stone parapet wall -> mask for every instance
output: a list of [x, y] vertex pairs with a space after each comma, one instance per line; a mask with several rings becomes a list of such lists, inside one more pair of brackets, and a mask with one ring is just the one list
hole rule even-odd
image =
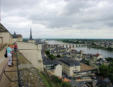
[[41, 71], [43, 71], [43, 64], [41, 52], [41, 51], [42, 50], [37, 47], [39, 46], [32, 43], [18, 42], [17, 42], [19, 50], [25, 57], [27, 59], [31, 62], [33, 66]]

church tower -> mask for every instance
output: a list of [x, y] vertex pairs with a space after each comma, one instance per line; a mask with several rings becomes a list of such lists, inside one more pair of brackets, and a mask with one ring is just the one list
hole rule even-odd
[[28, 42], [31, 43], [35, 43], [35, 41], [32, 36], [32, 29], [30, 29], [30, 36]]
[[15, 31], [14, 30], [13, 38], [17, 38], [17, 35]]
[[30, 28], [30, 36], [29, 40], [33, 40], [32, 35], [32, 30]]

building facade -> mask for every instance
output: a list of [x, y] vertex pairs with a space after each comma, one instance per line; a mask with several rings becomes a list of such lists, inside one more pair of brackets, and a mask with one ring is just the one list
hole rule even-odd
[[61, 64], [54, 60], [44, 60], [44, 69], [49, 73], [52, 75], [54, 75], [61, 78], [62, 76], [62, 65]]
[[13, 36], [12, 34], [13, 38], [13, 44], [15, 42], [19, 42], [23, 41], [23, 38], [21, 34], [16, 34], [16, 32], [14, 32]]
[[64, 58], [65, 59], [61, 59], [61, 63], [62, 65], [63, 71], [67, 76], [72, 77], [74, 76], [75, 72], [79, 72], [80, 70], [80, 63], [78, 61]]
[[8, 30], [0, 23], [0, 44], [11, 44], [12, 42], [12, 36]]

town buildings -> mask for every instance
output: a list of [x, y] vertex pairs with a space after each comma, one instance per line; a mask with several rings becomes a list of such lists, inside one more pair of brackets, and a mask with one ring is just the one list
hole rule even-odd
[[[77, 51], [76, 48], [74, 50], [72, 47], [68, 47], [66, 44], [66, 46], [59, 44], [61, 45], [55, 44], [54, 45], [48, 44], [46, 43], [44, 47], [46, 52], [46, 50], [50, 52], [50, 55], [54, 55], [55, 57], [55, 59], [51, 61], [57, 61], [59, 64], [55, 63], [57, 62], [53, 62], [51, 63], [50, 61], [46, 63], [44, 63], [44, 68], [48, 71], [49, 71], [49, 76], [50, 74], [58, 76], [56, 75], [58, 74], [54, 74], [50, 73], [51, 71], [52, 73], [54, 69], [55, 70], [58, 72], [56, 73], [60, 72], [60, 76], [62, 73], [62, 78], [66, 78], [70, 80], [72, 83], [73, 87], [75, 86], [79, 87], [81, 87], [76, 84], [84, 83], [81, 85], [93, 85], [93, 87], [96, 87], [96, 85], [98, 81], [98, 80], [95, 73], [99, 70], [97, 70], [98, 65], [103, 63], [105, 62], [102, 55], [98, 54], [86, 54], [81, 50], [82, 51]], [[48, 55], [42, 54], [44, 59], [43, 58], [43, 62], [45, 59], [50, 59]], [[60, 64], [60, 65], [59, 69], [56, 69], [55, 66], [59, 65]], [[62, 70], [61, 68], [62, 66]]]

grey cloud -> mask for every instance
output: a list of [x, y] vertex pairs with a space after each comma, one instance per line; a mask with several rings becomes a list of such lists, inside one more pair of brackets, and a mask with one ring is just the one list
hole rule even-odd
[[[31, 14], [30, 18], [33, 22], [34, 23], [40, 23], [46, 25], [46, 26], [51, 28], [68, 27], [73, 27], [71, 26], [76, 25], [82, 28], [84, 27], [85, 28], [90, 29], [90, 28], [94, 29], [98, 27], [99, 28], [101, 28], [103, 26], [108, 26], [109, 28], [109, 23], [105, 23], [110, 20], [111, 20], [112, 17], [113, 19], [113, 12], [111, 10], [113, 7], [113, 6], [109, 7], [110, 6], [101, 9], [95, 6], [99, 3], [102, 2], [103, 0], [97, 1], [99, 0], [80, 0], [82, 1], [76, 0], [72, 0], [68, 1], [66, 6], [63, 8], [62, 13], [63, 14], [57, 15], [56, 13], [52, 12], [48, 13], [46, 12], [42, 14], [36, 14], [39, 12]], [[86, 12], [84, 11], [87, 9], [92, 9]], [[106, 0], [104, 0], [105, 1], [109, 2], [111, 4], [113, 4], [113, 3], [110, 2]], [[91, 26], [94, 24], [96, 26]]]
[[83, 10], [81, 9], [87, 8], [91, 6], [88, 2], [89, 2], [89, 0], [85, 1], [87, 0], [72, 0], [68, 1], [67, 5], [64, 10], [64, 15], [70, 15], [81, 12]]
[[10, 11], [15, 9], [19, 9], [23, 10], [27, 8], [30, 8], [40, 2], [38, 1], [40, 0], [1, 0], [2, 6], [4, 10], [9, 10]]
[[[113, 20], [112, 22], [113, 16], [113, 11], [110, 10], [113, 9], [113, 0], [64, 0], [66, 1], [62, 0], [42, 0], [2, 0], [3, 5], [2, 3], [3, 19], [8, 19], [5, 17], [12, 17], [14, 16], [21, 17], [29, 21], [32, 21], [33, 24], [40, 24], [45, 26], [46, 28], [51, 29], [59, 29], [60, 31], [61, 27], [63, 29], [94, 29], [101, 29], [105, 28], [105, 27], [109, 29], [109, 28], [113, 28]], [[62, 1], [64, 1], [65, 5], [64, 7], [58, 8], [56, 4], [56, 6], [57, 7], [52, 6], [54, 7], [49, 6], [52, 3], [55, 4]], [[100, 2], [100, 6], [99, 8], [99, 4]], [[44, 3], [47, 2], [49, 3]], [[105, 2], [104, 4], [102, 3]], [[61, 12], [60, 14], [58, 13]], [[11, 25], [6, 25], [9, 26]], [[47, 6], [45, 5], [49, 5]], [[13, 30], [15, 30], [14, 28]], [[24, 27], [23, 28], [24, 30]]]

